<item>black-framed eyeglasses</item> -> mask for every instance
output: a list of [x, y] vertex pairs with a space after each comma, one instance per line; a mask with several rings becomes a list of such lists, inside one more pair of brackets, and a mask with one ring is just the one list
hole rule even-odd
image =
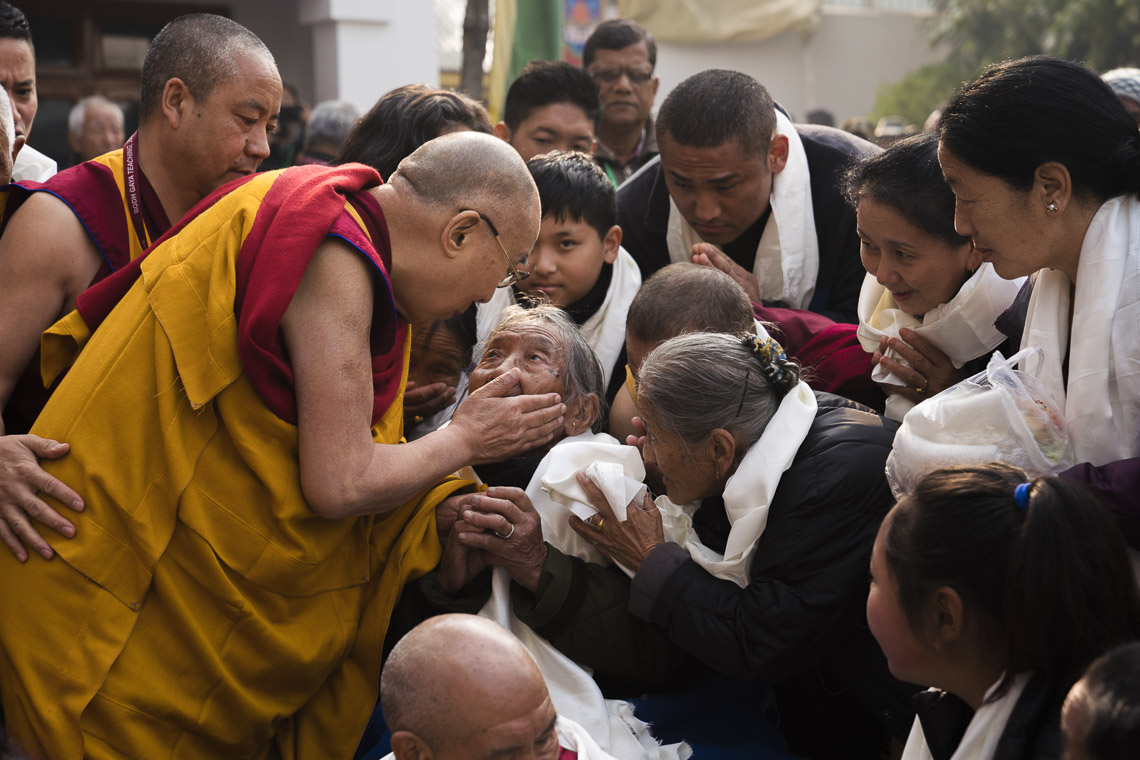
[[478, 215], [488, 226], [495, 238], [507, 261], [509, 269], [509, 274], [495, 287], [500, 288], [507, 287], [518, 284], [530, 276], [530, 272], [521, 272], [518, 270], [501, 239], [499, 232], [494, 224], [485, 214], [475, 211]]
[[613, 85], [620, 79], [623, 73], [627, 76], [631, 85], [638, 86], [646, 84], [653, 76], [653, 68], [631, 67], [617, 67], [613, 68], [599, 68], [589, 73], [598, 84]]

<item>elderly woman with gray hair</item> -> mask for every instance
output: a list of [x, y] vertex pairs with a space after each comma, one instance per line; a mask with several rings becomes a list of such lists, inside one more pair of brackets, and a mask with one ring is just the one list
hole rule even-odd
[[[883, 471], [897, 425], [854, 403], [810, 390], [778, 344], [765, 334], [742, 336], [694, 332], [661, 342], [645, 359], [639, 376], [638, 405], [647, 433], [638, 441], [647, 466], [657, 465], [666, 495], [637, 509], [630, 507], [624, 521], [591, 482], [582, 481], [599, 513], [585, 521], [572, 519], [573, 528], [603, 554], [632, 571], [628, 611], [664, 631], [670, 641], [712, 669], [726, 675], [786, 685], [776, 690], [783, 730], [793, 751], [811, 756], [862, 756], [857, 745], [883, 742], [887, 733], [903, 738], [909, 718], [908, 687], [892, 679], [862, 619], [867, 565], [880, 520], [893, 503]], [[819, 732], [821, 719], [837, 731]], [[838, 734], [844, 748], [826, 744]], [[867, 729], [877, 718], [880, 734]]]

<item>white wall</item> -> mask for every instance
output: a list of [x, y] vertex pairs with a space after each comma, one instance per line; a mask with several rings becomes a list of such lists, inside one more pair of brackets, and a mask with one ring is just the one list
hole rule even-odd
[[733, 69], [749, 74], [766, 86], [774, 98], [798, 121], [803, 121], [807, 110], [818, 107], [826, 108], [834, 114], [837, 124], [849, 116], [866, 114], [872, 107], [876, 89], [880, 84], [896, 80], [917, 67], [943, 59], [943, 53], [931, 48], [921, 24], [923, 16], [873, 11], [836, 11], [827, 9], [820, 25], [805, 43], [797, 32], [789, 31], [760, 42], [700, 44], [659, 43], [657, 69], [661, 84], [657, 99], [658, 106], [671, 89], [690, 75], [709, 68]]

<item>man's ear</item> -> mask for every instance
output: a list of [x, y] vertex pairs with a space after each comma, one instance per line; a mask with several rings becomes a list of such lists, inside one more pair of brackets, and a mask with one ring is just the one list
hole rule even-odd
[[509, 143], [511, 142], [512, 133], [510, 129], [503, 120], [493, 126], [493, 132], [495, 136]]
[[581, 395], [568, 404], [565, 414], [564, 431], [567, 436], [573, 436], [590, 430], [599, 417], [601, 410], [600, 402], [596, 394], [589, 394]]
[[471, 248], [471, 235], [481, 222], [478, 212], [470, 210], [465, 210], [455, 214], [445, 225], [441, 237], [442, 248], [446, 256], [450, 258], [455, 258], [462, 252]]
[[786, 165], [788, 159], [789, 147], [789, 142], [787, 136], [775, 132], [771, 140], [768, 153], [768, 165], [771, 172], [774, 175], [782, 172]]
[[1034, 197], [1039, 200], [1042, 209], [1046, 209], [1050, 203], [1055, 203], [1056, 212], [1046, 212], [1049, 216], [1062, 214], [1072, 198], [1072, 180], [1068, 170], [1063, 164], [1054, 161], [1041, 164], [1035, 169], [1033, 191]]
[[160, 113], [172, 129], [177, 129], [185, 118], [189, 116], [189, 108], [193, 106], [193, 98], [188, 88], [180, 78], [175, 77], [168, 80], [164, 87], [160, 104]]
[[735, 462], [736, 444], [734, 436], [728, 431], [722, 428], [717, 428], [711, 433], [707, 443], [709, 456], [715, 468], [718, 481], [728, 476]]
[[613, 264], [617, 257], [620, 247], [623, 234], [620, 226], [614, 225], [608, 231], [603, 239], [604, 261], [609, 264]]
[[390, 744], [395, 760], [433, 760], [434, 756], [430, 748], [414, 733], [407, 731], [397, 731], [391, 735]]
[[943, 586], [935, 591], [929, 601], [929, 607], [927, 611], [928, 637], [931, 647], [943, 652], [961, 639], [964, 626], [964, 606], [962, 598], [956, 590], [948, 586]]

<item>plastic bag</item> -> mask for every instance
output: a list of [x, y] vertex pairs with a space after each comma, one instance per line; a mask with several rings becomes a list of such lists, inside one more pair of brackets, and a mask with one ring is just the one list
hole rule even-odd
[[951, 387], [916, 406], [905, 415], [886, 464], [886, 474], [896, 500], [910, 492], [926, 473], [947, 466], [999, 461], [1021, 468], [1032, 478], [1057, 473], [1071, 466], [1072, 453], [1061, 407], [1033, 375], [1012, 368], [1022, 359], [1041, 351], [1031, 346], [1006, 360], [999, 351], [993, 354], [986, 370]]

